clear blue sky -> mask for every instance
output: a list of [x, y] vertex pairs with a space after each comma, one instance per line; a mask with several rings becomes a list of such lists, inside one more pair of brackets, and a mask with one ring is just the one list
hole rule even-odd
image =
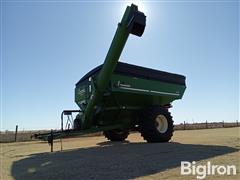
[[[42, 1], [3, 1], [1, 3], [1, 101], [1, 130], [13, 130], [18, 123], [20, 129], [47, 129], [60, 127], [60, 114], [63, 109], [77, 109], [74, 100], [74, 91], [75, 83], [87, 72], [103, 62], [119, 21], [124, 11], [126, 4], [131, 4], [124, 2], [90, 2], [73, 1], [69, 2], [63, 1], [52, 2]], [[187, 89], [182, 100], [174, 102], [171, 110], [176, 124], [185, 121], [191, 122], [216, 121], [236, 121], [239, 117], [239, 6], [238, 1], [199, 1], [156, 1], [141, 3], [147, 17], [147, 24], [145, 32], [142, 38], [131, 36], [128, 41], [121, 56], [121, 61], [166, 71], [183, 74], [187, 77]]]

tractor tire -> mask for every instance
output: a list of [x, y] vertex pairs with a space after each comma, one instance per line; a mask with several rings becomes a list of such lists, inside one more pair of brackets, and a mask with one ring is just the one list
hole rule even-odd
[[81, 121], [79, 119], [75, 119], [73, 123], [73, 129], [77, 131], [77, 130], [81, 130]]
[[150, 107], [145, 110], [141, 113], [139, 126], [139, 130], [141, 134], [142, 137], [148, 142], [168, 142], [171, 138], [173, 134], [173, 122], [171, 114], [169, 113], [167, 109], [160, 107]]
[[104, 131], [103, 133], [106, 138], [111, 141], [123, 141], [128, 137], [129, 133], [129, 131], [127, 130], [124, 131], [120, 130], [111, 130], [107, 131]]

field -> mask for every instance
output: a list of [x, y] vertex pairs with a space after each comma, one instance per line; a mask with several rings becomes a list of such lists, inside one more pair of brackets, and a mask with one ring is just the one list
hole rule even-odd
[[1, 143], [1, 179], [85, 179], [164, 179], [196, 179], [196, 176], [180, 176], [180, 161], [196, 161], [197, 164], [206, 165], [207, 161], [211, 161], [211, 164], [220, 165], [236, 165], [237, 169], [237, 176], [224, 176], [216, 175], [212, 176], [208, 175], [206, 179], [239, 179], [240, 157], [239, 149], [240, 131], [239, 127], [233, 128], [206, 129], [198, 130], [176, 131], [170, 143], [146, 143], [137, 132], [130, 135], [127, 141], [114, 143], [106, 141], [103, 136], [63, 139], [63, 151], [60, 151], [60, 142], [55, 140], [54, 147], [54, 152], [50, 154], [50, 148], [47, 143], [38, 141], [21, 142], [13, 143]]

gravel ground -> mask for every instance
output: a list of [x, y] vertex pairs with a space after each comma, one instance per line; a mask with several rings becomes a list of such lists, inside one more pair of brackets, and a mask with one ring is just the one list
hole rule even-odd
[[0, 159], [1, 169], [0, 173], [3, 180], [8, 179], [78, 179], [137, 179], [196, 179], [196, 176], [184, 176], [180, 175], [180, 161], [196, 161], [197, 164], [206, 165], [207, 161], [211, 161], [212, 164], [225, 165], [237, 165], [237, 176], [223, 176], [217, 175], [211, 176], [207, 176], [207, 179], [240, 179], [239, 173], [240, 163], [239, 143], [240, 137], [240, 128], [223, 128], [221, 129], [190, 130], [186, 131], [176, 131], [170, 143], [146, 143], [138, 133], [131, 134], [125, 142], [120, 142], [114, 143], [107, 141], [103, 136], [93, 137], [63, 139], [63, 151], [60, 151], [60, 142], [55, 140], [54, 147], [54, 152], [50, 154], [50, 148], [47, 143], [38, 141], [29, 142], [7, 143], [1, 143], [1, 150]]

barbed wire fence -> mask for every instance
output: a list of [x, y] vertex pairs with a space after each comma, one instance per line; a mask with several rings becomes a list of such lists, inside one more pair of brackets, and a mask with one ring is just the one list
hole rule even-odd
[[239, 123], [237, 119], [235, 122], [224, 122], [226, 121], [218, 122], [209, 122], [206, 120], [205, 122], [193, 123], [189, 123], [186, 121], [185, 121], [182, 123], [174, 125], [174, 129], [177, 130], [189, 130], [200, 129], [204, 129], [221, 128], [226, 128], [235, 127], [239, 127]]
[[[228, 122], [224, 121], [220, 122], [210, 122], [206, 120], [205, 122], [199, 122], [193, 123], [195, 122], [190, 123], [186, 121], [182, 121], [184, 122], [179, 124], [174, 124], [174, 130], [191, 130], [204, 129], [223, 128], [239, 127], [239, 123], [237, 119], [235, 122]], [[35, 133], [49, 132], [48, 131], [48, 130], [32, 130], [26, 131], [27, 130], [18, 131], [19, 127], [20, 126], [16, 125], [15, 131], [1, 131], [0, 134], [0, 143], [9, 142], [19, 142], [35, 140], [30, 137]], [[88, 136], [99, 136], [103, 134], [100, 132], [98, 133], [89, 134]]]

